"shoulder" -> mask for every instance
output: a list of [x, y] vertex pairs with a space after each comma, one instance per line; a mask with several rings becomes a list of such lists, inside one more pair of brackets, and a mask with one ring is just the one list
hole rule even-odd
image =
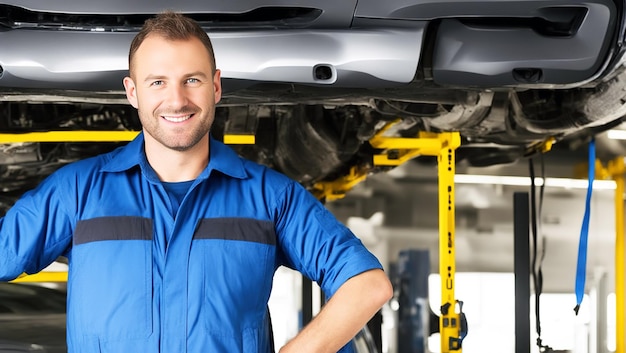
[[271, 191], [274, 195], [279, 196], [283, 195], [286, 193], [299, 195], [312, 196], [312, 194], [299, 183], [288, 176], [276, 170], [264, 165], [259, 164], [255, 162], [243, 159], [243, 164], [249, 180], [259, 184], [259, 186], [263, 189]]
[[258, 179], [262, 179], [262, 181], [269, 183], [273, 185], [283, 186], [288, 184], [295, 183], [295, 181], [284, 174], [276, 170], [269, 167], [247, 159], [240, 157], [242, 161], [243, 166], [246, 172], [250, 178]]
[[274, 212], [283, 213], [290, 213], [295, 211], [294, 206], [298, 205], [297, 209], [306, 209], [306, 205], [312, 206], [318, 202], [308, 190], [299, 183], [288, 176], [276, 170], [264, 165], [242, 158], [242, 165], [245, 171], [246, 177], [240, 180], [242, 183], [247, 184], [250, 191], [250, 195], [264, 199], [266, 206]]

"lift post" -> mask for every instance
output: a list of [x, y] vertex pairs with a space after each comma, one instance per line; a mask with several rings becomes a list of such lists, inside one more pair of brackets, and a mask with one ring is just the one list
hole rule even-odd
[[416, 138], [388, 137], [383, 136], [388, 129], [384, 129], [370, 140], [372, 147], [384, 150], [379, 154], [374, 156], [374, 164], [390, 166], [399, 165], [419, 155], [437, 156], [438, 160], [439, 254], [439, 270], [441, 281], [441, 312], [439, 323], [441, 342], [441, 353], [456, 352], [461, 352], [462, 333], [466, 328], [461, 306], [463, 304], [455, 299], [455, 216], [454, 193], [455, 159], [455, 150], [461, 145], [459, 132], [445, 133], [430, 133], [420, 132]]
[[454, 194], [455, 156], [455, 150], [460, 144], [460, 137], [456, 134], [456, 138], [448, 135], [447, 146], [443, 145], [438, 155], [439, 225], [439, 257], [441, 285], [441, 310], [440, 323], [441, 349], [442, 353], [453, 351], [461, 352], [461, 341], [462, 322], [460, 316], [461, 308], [457, 308], [457, 302], [455, 298], [455, 274], [456, 270], [455, 261], [455, 217]]
[[624, 224], [624, 193], [625, 189], [624, 180], [624, 174], [626, 170], [623, 156], [610, 160], [607, 166], [607, 174], [615, 181], [616, 185], [614, 200], [615, 204], [615, 229], [616, 233], [615, 244], [615, 286], [616, 308], [616, 353], [625, 353], [625, 342], [626, 338], [625, 319], [626, 312], [625, 311], [625, 269], [626, 263], [625, 259]]
[[[605, 167], [598, 158], [595, 162], [595, 177], [599, 180], [613, 180], [616, 184], [614, 196], [615, 226], [615, 286], [616, 308], [616, 353], [626, 353], [626, 284], [625, 280], [626, 272], [625, 245], [625, 228], [624, 205], [625, 179], [624, 175], [626, 172], [624, 157], [618, 157], [609, 161]], [[585, 165], [581, 165], [577, 167], [576, 175], [583, 175], [581, 170], [589, 167]]]

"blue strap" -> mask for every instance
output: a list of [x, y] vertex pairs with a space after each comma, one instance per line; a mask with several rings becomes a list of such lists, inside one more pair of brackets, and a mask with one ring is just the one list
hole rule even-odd
[[581, 229], [578, 253], [578, 257], [575, 289], [577, 304], [574, 309], [577, 316], [582, 300], [583, 300], [586, 276], [587, 249], [590, 213], [592, 191], [595, 174], [595, 141], [592, 137], [588, 147], [588, 185], [586, 198], [585, 211]]

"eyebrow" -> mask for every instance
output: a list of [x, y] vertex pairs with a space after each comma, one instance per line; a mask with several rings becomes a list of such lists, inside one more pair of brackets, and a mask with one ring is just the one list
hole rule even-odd
[[[186, 78], [195, 77], [208, 78], [208, 77], [204, 72], [200, 71], [195, 71], [197, 72], [188, 73], [183, 76], [186, 80]], [[144, 83], [145, 82], [157, 80], [162, 80], [167, 79], [167, 76], [163, 75], [149, 75], [144, 79]]]
[[162, 80], [166, 78], [166, 76], [160, 75], [148, 75], [144, 80], [144, 82], [152, 81], [157, 80]]
[[201, 71], [197, 71], [188, 74], [184, 76], [185, 78], [194, 77], [200, 77], [205, 78], [209, 77], [203, 72]]

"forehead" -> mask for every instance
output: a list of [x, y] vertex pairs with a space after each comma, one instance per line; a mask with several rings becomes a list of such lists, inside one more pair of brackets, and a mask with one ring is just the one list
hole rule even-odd
[[146, 75], [155, 74], [155, 70], [173, 73], [179, 70], [204, 71], [211, 72], [212, 68], [209, 52], [200, 40], [194, 37], [188, 39], [176, 40], [171, 40], [159, 35], [152, 34], [146, 37], [135, 53], [132, 60], [133, 71], [138, 75]]

